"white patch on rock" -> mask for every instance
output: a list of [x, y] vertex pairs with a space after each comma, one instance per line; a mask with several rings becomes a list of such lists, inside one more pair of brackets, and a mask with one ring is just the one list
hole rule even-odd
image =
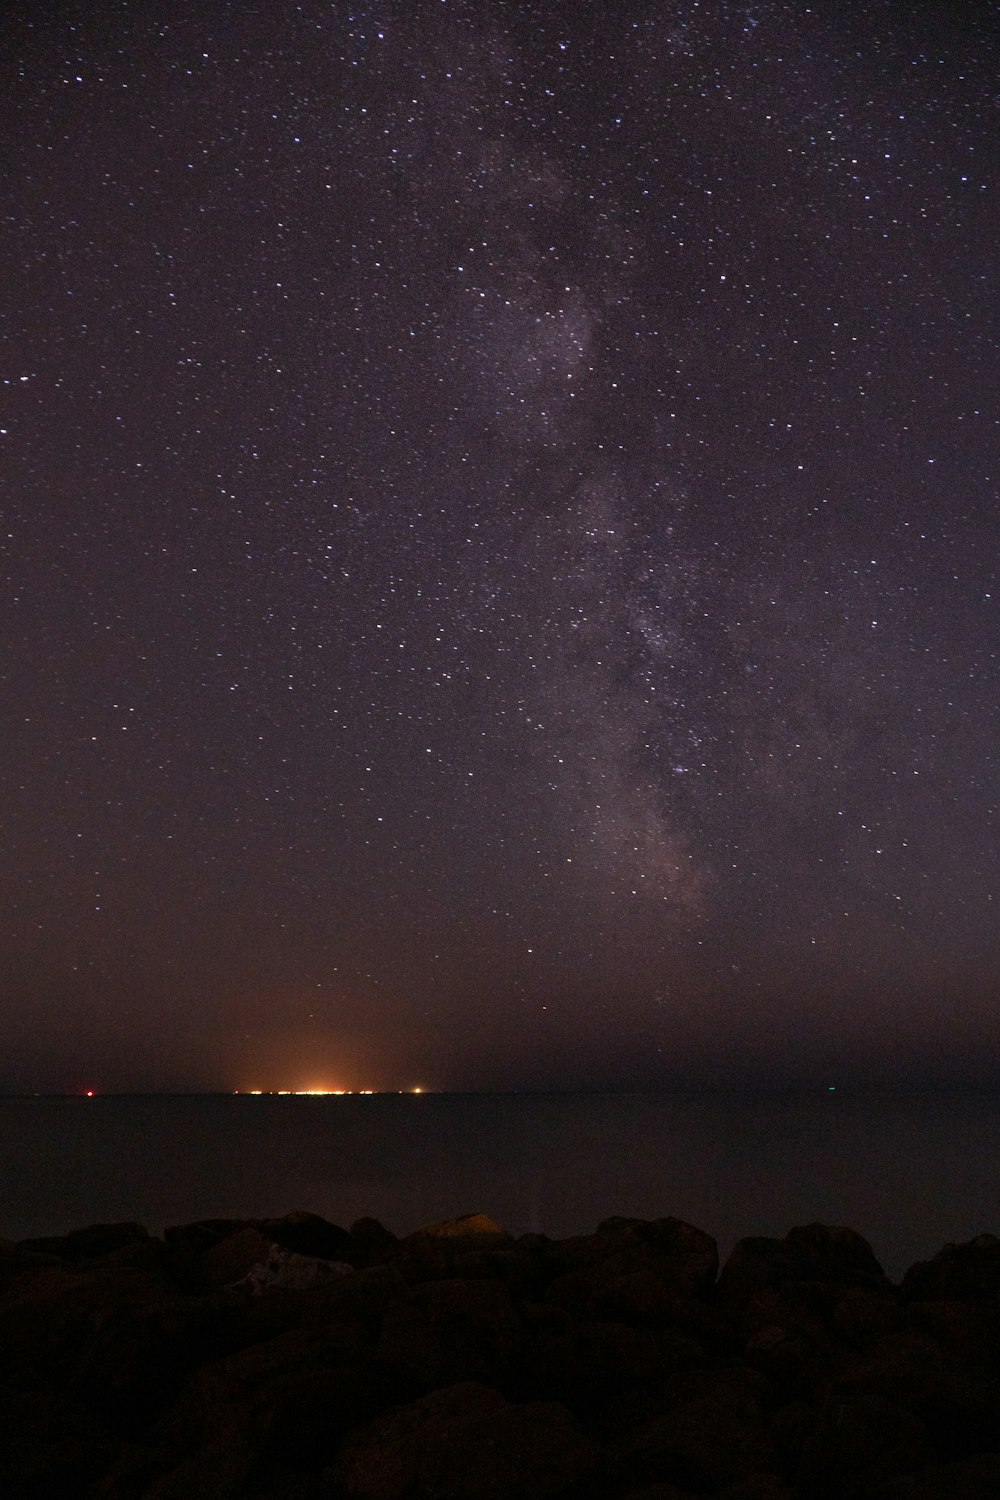
[[232, 1285], [249, 1287], [255, 1296], [275, 1289], [308, 1290], [324, 1285], [344, 1275], [353, 1273], [354, 1269], [350, 1264], [305, 1255], [275, 1246], [266, 1260], [255, 1264], [246, 1275]]

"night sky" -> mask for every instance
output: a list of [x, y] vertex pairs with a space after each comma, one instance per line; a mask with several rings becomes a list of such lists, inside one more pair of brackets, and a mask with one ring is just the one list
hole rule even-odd
[[1000, 5], [438, 0], [19, 4], [6, 7], [0, 49], [2, 195], [0, 526], [0, 1090], [623, 1087], [732, 1083], [970, 1082], [1000, 1079], [997, 793], [998, 643]]

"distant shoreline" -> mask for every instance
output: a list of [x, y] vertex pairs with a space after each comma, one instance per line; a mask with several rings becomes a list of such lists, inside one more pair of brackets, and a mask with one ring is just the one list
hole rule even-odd
[[326, 1089], [108, 1090], [30, 1091], [0, 1092], [0, 1102], [46, 1100], [190, 1099], [313, 1098], [440, 1098], [473, 1099], [506, 1098], [596, 1098], [749, 1097], [832, 1097], [849, 1098], [931, 1096], [991, 1096], [1000, 1094], [1000, 1082], [967, 1084], [948, 1083], [803, 1085], [799, 1084], [684, 1084], [654, 1088], [559, 1088], [437, 1089], [429, 1087], [390, 1089]]

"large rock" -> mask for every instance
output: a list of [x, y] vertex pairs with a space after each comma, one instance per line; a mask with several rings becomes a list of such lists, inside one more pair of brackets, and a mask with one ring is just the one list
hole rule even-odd
[[28, 1378], [0, 1386], [0, 1494], [8, 1500], [44, 1500], [51, 1497], [84, 1495], [93, 1481], [116, 1460], [121, 1447], [90, 1410], [67, 1399], [65, 1394], [42, 1380]]
[[281, 1290], [304, 1291], [324, 1286], [345, 1275], [353, 1274], [354, 1268], [349, 1263], [329, 1260], [315, 1256], [302, 1254], [274, 1245], [265, 1260], [257, 1262], [235, 1285], [247, 1287], [253, 1295], [262, 1295], [268, 1292]]
[[430, 1224], [416, 1231], [408, 1238], [412, 1241], [473, 1241], [480, 1246], [486, 1241], [497, 1243], [510, 1241], [510, 1237], [500, 1224], [485, 1214], [477, 1212], [471, 1214]]
[[348, 1437], [335, 1468], [336, 1493], [345, 1500], [555, 1500], [572, 1495], [582, 1481], [593, 1473], [598, 1457], [596, 1446], [578, 1429], [567, 1410], [556, 1403], [510, 1404], [494, 1391], [475, 1383], [464, 1383], [432, 1393], [381, 1418]]
[[907, 1310], [910, 1326], [930, 1338], [950, 1355], [970, 1365], [979, 1367], [991, 1374], [1000, 1376], [1000, 1303], [968, 1300], [924, 1300], [911, 1302]]
[[762, 1237], [745, 1238], [736, 1244], [720, 1274], [716, 1294], [718, 1304], [735, 1311], [747, 1306], [758, 1292], [794, 1283], [802, 1283], [839, 1290], [840, 1296], [849, 1287], [890, 1294], [891, 1287], [868, 1242], [850, 1228], [814, 1224], [791, 1230], [783, 1241]]
[[398, 1241], [373, 1220], [345, 1231], [314, 1214], [298, 1213], [275, 1219], [213, 1220], [172, 1228], [162, 1243], [135, 1224], [103, 1225], [19, 1246], [0, 1240], [0, 1496], [36, 1500], [63, 1494], [105, 1500], [398, 1500], [675, 1500], [695, 1494], [730, 1500], [978, 1500], [1000, 1494], [1000, 1301], [995, 1284], [1000, 1242], [988, 1236], [946, 1250], [907, 1274], [903, 1298], [887, 1281], [867, 1244], [850, 1230], [815, 1225], [738, 1245], [717, 1283], [714, 1241], [680, 1220], [607, 1219], [594, 1234], [558, 1242], [536, 1235], [515, 1240], [482, 1214], [443, 1222]]
[[398, 1238], [377, 1220], [371, 1217], [363, 1217], [352, 1224], [350, 1229], [351, 1249], [344, 1257], [359, 1268], [365, 1268], [389, 1262], [394, 1256], [399, 1243]]
[[187, 1289], [203, 1292], [214, 1291], [233, 1284], [248, 1275], [254, 1267], [266, 1262], [274, 1246], [256, 1227], [246, 1225], [217, 1241], [191, 1261], [186, 1274]]
[[613, 1217], [603, 1221], [592, 1235], [577, 1237], [551, 1244], [552, 1260], [564, 1274], [587, 1268], [616, 1257], [631, 1258], [635, 1265], [656, 1264], [662, 1279], [676, 1290], [693, 1295], [703, 1294], [713, 1285], [718, 1271], [717, 1245], [712, 1237], [681, 1220], [670, 1218], [649, 1221], [631, 1218]]
[[190, 1500], [203, 1496], [212, 1500], [242, 1500], [248, 1493], [248, 1483], [256, 1466], [256, 1455], [252, 1447], [231, 1443], [210, 1443], [153, 1482], [149, 1488], [142, 1491], [142, 1500]]
[[[179, 1287], [186, 1290], [203, 1290], [198, 1268], [202, 1257], [220, 1243], [253, 1228], [249, 1221], [229, 1219], [210, 1219], [166, 1228], [164, 1232], [165, 1261], [168, 1272]], [[252, 1259], [244, 1266], [244, 1273], [253, 1263]], [[271, 1244], [261, 1236], [260, 1243]]]
[[722, 1270], [714, 1295], [715, 1306], [739, 1329], [745, 1358], [769, 1377], [782, 1401], [819, 1396], [843, 1364], [906, 1324], [895, 1293], [865, 1239], [846, 1228], [812, 1225], [790, 1231], [783, 1241], [758, 1236], [738, 1242]]
[[394, 1300], [386, 1307], [376, 1357], [400, 1390], [408, 1395], [421, 1394], [435, 1387], [477, 1380], [496, 1386], [508, 1375], [522, 1342], [522, 1324], [506, 1286], [494, 1280], [456, 1278], [423, 1282], [413, 1287], [408, 1296]]
[[175, 1280], [186, 1291], [208, 1292], [241, 1283], [254, 1293], [281, 1288], [303, 1290], [354, 1268], [343, 1255], [350, 1252], [353, 1244], [347, 1232], [314, 1215], [302, 1213], [279, 1219], [240, 1223], [215, 1221], [167, 1230], [168, 1265]]
[[981, 1234], [967, 1243], [946, 1245], [928, 1262], [918, 1262], [905, 1273], [900, 1289], [903, 1300], [973, 1300], [996, 1303], [1000, 1297], [1000, 1239], [990, 1234]]
[[619, 1453], [641, 1479], [666, 1481], [699, 1493], [762, 1475], [781, 1474], [780, 1461], [768, 1431], [761, 1402], [753, 1381], [744, 1379], [741, 1372], [723, 1372], [701, 1393], [679, 1403], [631, 1434], [620, 1444]]
[[147, 1300], [115, 1309], [104, 1321], [100, 1312], [93, 1326], [63, 1358], [57, 1374], [73, 1399], [94, 1409], [111, 1431], [138, 1438], [152, 1420], [176, 1399], [192, 1371], [226, 1352], [234, 1329], [228, 1307], [215, 1299], [183, 1299], [151, 1295]]
[[[0, 1237], [0, 1298], [4, 1298], [13, 1291], [18, 1283], [25, 1283], [41, 1272], [64, 1269], [60, 1258], [43, 1252], [30, 1250], [12, 1241]], [[0, 1369], [2, 1369], [2, 1357], [0, 1357]]]
[[0, 1379], [15, 1372], [27, 1372], [61, 1383], [78, 1368], [81, 1353], [92, 1339], [151, 1306], [159, 1305], [170, 1298], [157, 1275], [133, 1270], [116, 1273], [103, 1269], [94, 1273], [56, 1261], [41, 1265], [19, 1275], [0, 1301]]
[[793, 1493], [789, 1486], [780, 1478], [772, 1474], [764, 1474], [737, 1481], [716, 1492], [715, 1500], [794, 1500]]
[[520, 1398], [563, 1401], [575, 1413], [588, 1419], [600, 1417], [602, 1428], [617, 1433], [637, 1424], [648, 1405], [654, 1412], [660, 1408], [659, 1396], [664, 1384], [677, 1375], [701, 1368], [707, 1361], [698, 1343], [668, 1330], [645, 1329], [616, 1322], [576, 1318], [562, 1308], [545, 1306], [528, 1310], [525, 1337], [518, 1365], [511, 1383]]
[[132, 1222], [91, 1225], [57, 1237], [43, 1237], [20, 1242], [20, 1249], [44, 1253], [75, 1263], [98, 1260], [112, 1255], [119, 1256], [123, 1251], [148, 1250], [154, 1242], [145, 1226]]
[[203, 1451], [233, 1451], [253, 1465], [274, 1464], [314, 1473], [332, 1462], [344, 1433], [375, 1417], [392, 1397], [372, 1360], [363, 1329], [342, 1330], [340, 1341], [311, 1328], [297, 1327], [206, 1365], [194, 1374], [174, 1408], [157, 1429], [173, 1454], [174, 1464], [187, 1464]]
[[712, 1288], [719, 1265], [715, 1240], [680, 1220], [670, 1219], [650, 1222], [615, 1218], [604, 1222], [593, 1236], [582, 1237], [551, 1246], [549, 1258], [554, 1273], [545, 1296], [560, 1306], [591, 1316], [647, 1326], [674, 1322], [679, 1304], [704, 1296]]
[[870, 1500], [889, 1479], [923, 1468], [935, 1460], [935, 1451], [922, 1422], [903, 1405], [878, 1395], [828, 1401], [821, 1405], [793, 1403], [779, 1411], [774, 1421], [774, 1433], [796, 1492], [813, 1500], [851, 1500], [851, 1496]]
[[661, 1482], [630, 1489], [623, 1495], [622, 1500], [688, 1500], [688, 1496], [683, 1492], [672, 1485]]
[[920, 1418], [941, 1459], [955, 1459], [984, 1451], [1000, 1451], [1000, 1379], [946, 1353], [940, 1346], [912, 1330], [881, 1339], [870, 1351], [836, 1373], [835, 1393], [848, 1399], [885, 1399], [899, 1403]]
[[877, 1500], [995, 1500], [1000, 1494], [1000, 1454], [993, 1453], [931, 1467], [895, 1480], [878, 1492]]
[[754, 1292], [749, 1301], [733, 1314], [743, 1335], [743, 1357], [771, 1381], [779, 1398], [786, 1401], [822, 1392], [839, 1373], [855, 1361], [859, 1352], [870, 1350], [886, 1337], [902, 1331], [906, 1325], [904, 1315], [892, 1297], [866, 1288], [844, 1288], [834, 1285], [790, 1281]]
[[285, 1370], [280, 1376], [263, 1384], [254, 1405], [254, 1420], [266, 1458], [315, 1474], [332, 1463], [346, 1434], [375, 1419], [389, 1404], [389, 1392], [381, 1370], [371, 1362], [334, 1366], [313, 1362]]
[[355, 1248], [352, 1234], [318, 1215], [300, 1210], [288, 1214], [281, 1218], [254, 1221], [254, 1227], [270, 1242], [286, 1250], [301, 1255], [334, 1262], [352, 1262]]
[[481, 1212], [424, 1226], [400, 1241], [394, 1261], [411, 1281], [427, 1280], [456, 1275], [463, 1277], [489, 1277], [506, 1275], [517, 1256], [514, 1239], [494, 1220]]
[[679, 1219], [669, 1217], [653, 1221], [613, 1218], [604, 1221], [598, 1228], [597, 1235], [632, 1234], [652, 1251], [659, 1276], [678, 1292], [693, 1296], [701, 1296], [711, 1289], [718, 1275], [719, 1264], [717, 1242], [703, 1231]]

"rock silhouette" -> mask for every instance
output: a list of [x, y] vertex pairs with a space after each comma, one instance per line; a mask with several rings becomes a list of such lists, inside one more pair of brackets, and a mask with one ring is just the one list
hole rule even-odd
[[555, 1242], [537, 1234], [513, 1238], [483, 1213], [429, 1226], [401, 1240], [370, 1218], [347, 1230], [305, 1212], [263, 1221], [213, 1220], [171, 1228], [159, 1239], [137, 1224], [95, 1225], [61, 1237], [0, 1243], [0, 1493], [8, 1500], [192, 1500], [647, 1500], [713, 1495], [732, 1500], [990, 1500], [1000, 1494], [1000, 1241], [988, 1235], [945, 1248], [892, 1285], [865, 1240], [849, 1229], [813, 1224], [780, 1239], [745, 1238], [720, 1270], [712, 1237], [678, 1220], [608, 1219], [590, 1235]]

